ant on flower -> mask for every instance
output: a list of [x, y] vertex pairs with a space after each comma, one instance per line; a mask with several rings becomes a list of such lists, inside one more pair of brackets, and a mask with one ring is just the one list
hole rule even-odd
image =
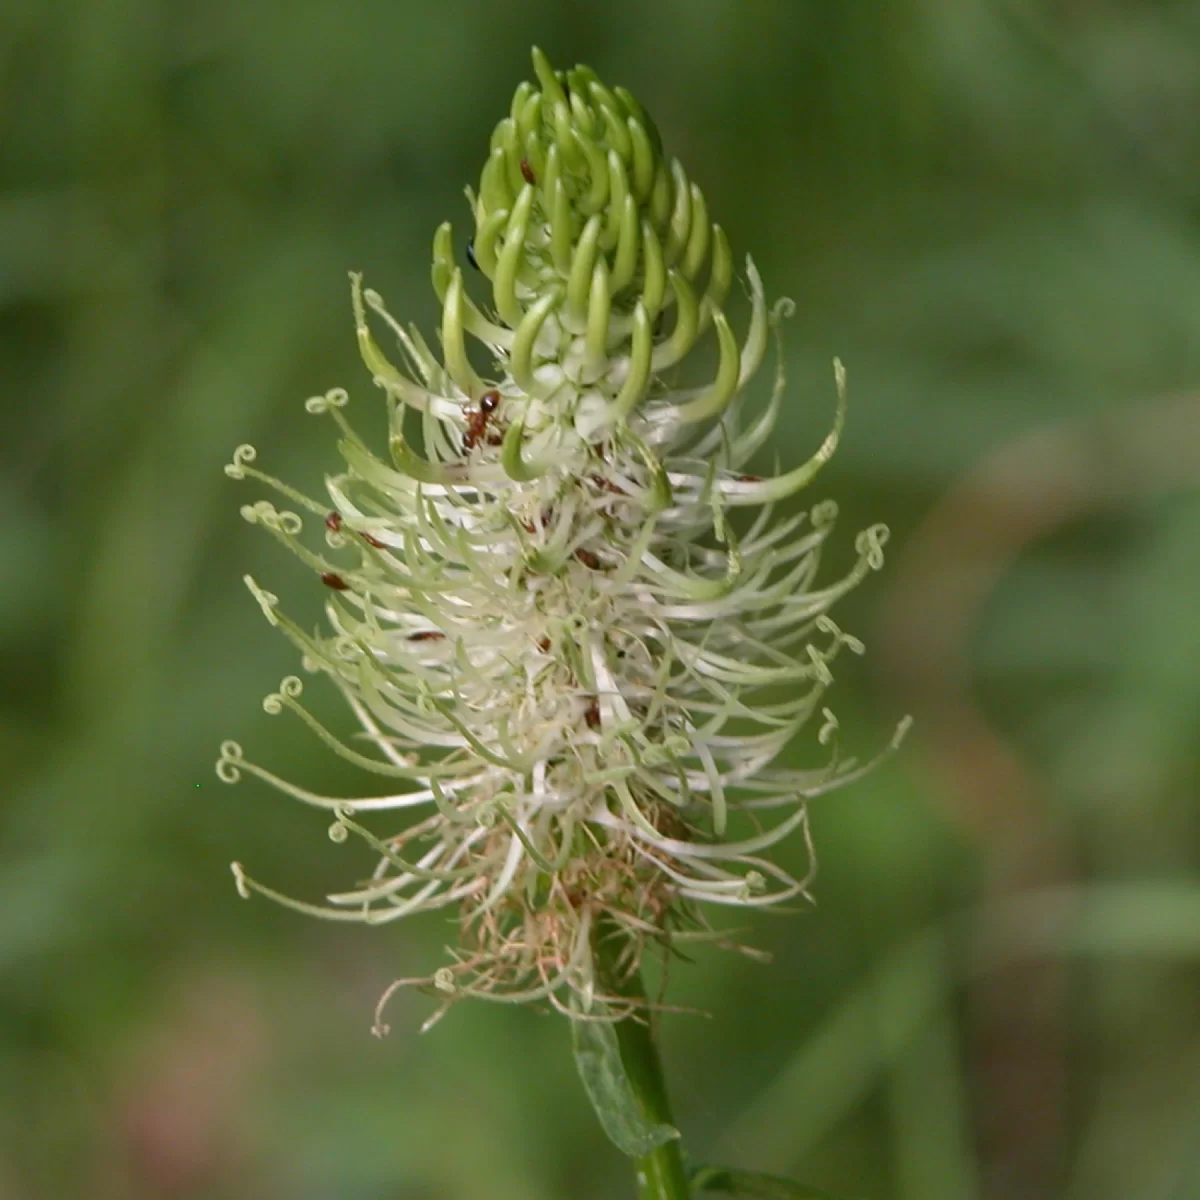
[[469, 410], [467, 430], [463, 437], [462, 444], [464, 451], [470, 451], [476, 447], [487, 430], [487, 426], [501, 399], [500, 392], [491, 390], [484, 393], [480, 398], [478, 409]]

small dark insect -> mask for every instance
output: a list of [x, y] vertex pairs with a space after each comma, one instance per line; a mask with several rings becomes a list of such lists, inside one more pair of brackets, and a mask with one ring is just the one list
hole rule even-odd
[[332, 532], [336, 533], [340, 531], [342, 527], [342, 518], [339, 512], [333, 511], [328, 514], [325, 519], [325, 526]]
[[468, 240], [466, 247], [466, 256], [469, 263], [474, 270], [480, 270], [480, 268], [475, 255], [473, 238]]
[[368, 532], [360, 531], [359, 536], [369, 545], [375, 548], [380, 549], [386, 548], [386, 544]]
[[439, 631], [430, 630], [426, 631], [420, 631], [409, 635], [408, 640], [411, 642], [416, 642], [437, 641], [444, 640], [445, 634]]
[[600, 560], [596, 554], [589, 550], [582, 548], [575, 550], [575, 558], [585, 566], [592, 570], [599, 570], [601, 566]]
[[601, 719], [599, 705], [597, 699], [592, 699], [585, 713], [585, 720], [590, 729], [596, 729], [600, 727]]
[[343, 591], [348, 590], [350, 586], [342, 576], [333, 572], [327, 572], [320, 575], [321, 580], [326, 586], [338, 591]]
[[520, 169], [522, 176], [528, 184], [532, 185], [536, 183], [536, 178], [533, 170], [527, 158], [523, 158], [520, 163]]
[[468, 419], [468, 427], [463, 439], [463, 449], [468, 451], [474, 448], [485, 433], [491, 416], [499, 405], [501, 397], [499, 391], [491, 390], [483, 394], [480, 398], [478, 409], [470, 411]]

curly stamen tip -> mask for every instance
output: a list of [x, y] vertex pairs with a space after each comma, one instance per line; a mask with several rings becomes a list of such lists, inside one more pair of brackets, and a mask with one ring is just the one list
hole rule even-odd
[[251, 897], [251, 889], [242, 864], [234, 861], [231, 865], [231, 870], [235, 880], [235, 884], [238, 895], [243, 899], [248, 901]]
[[890, 529], [884, 524], [876, 524], [861, 532], [856, 539], [856, 551], [863, 556], [869, 567], [873, 570], [881, 570], [884, 564], [884, 557], [883, 548], [886, 544], [890, 536]]
[[235, 784], [241, 780], [241, 771], [238, 764], [242, 761], [243, 757], [242, 747], [235, 741], [226, 741], [221, 744], [220, 751], [220, 756], [216, 765], [216, 774], [221, 781], [228, 784]]
[[837, 503], [832, 500], [824, 500], [814, 505], [810, 512], [810, 520], [816, 529], [825, 529], [831, 527], [836, 521], [839, 511]]
[[250, 444], [242, 444], [235, 449], [232, 462], [224, 467], [225, 474], [232, 479], [241, 480], [246, 477], [245, 466], [255, 460], [257, 452], [254, 446]]
[[278, 618], [273, 610], [278, 603], [278, 597], [272, 593], [261, 588], [248, 573], [242, 579], [259, 604], [269, 623], [274, 626], [278, 625]]
[[823, 708], [822, 713], [824, 721], [818, 733], [818, 743], [823, 746], [827, 746], [836, 736], [840, 723], [831, 709]]
[[806, 648], [812, 667], [814, 676], [825, 686], [830, 686], [833, 681], [833, 676], [825, 656], [814, 646], [810, 645]]

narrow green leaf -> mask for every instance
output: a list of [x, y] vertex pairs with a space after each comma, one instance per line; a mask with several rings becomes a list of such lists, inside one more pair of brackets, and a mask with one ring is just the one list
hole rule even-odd
[[711, 1166], [692, 1168], [690, 1175], [690, 1183], [694, 1193], [708, 1192], [721, 1192], [750, 1200], [839, 1200], [830, 1193], [775, 1176]]
[[632, 1158], [641, 1158], [680, 1135], [673, 1126], [648, 1120], [637, 1098], [622, 1061], [617, 1033], [610, 1022], [573, 1020], [571, 1024], [574, 1056], [583, 1085], [605, 1133], [622, 1152]]

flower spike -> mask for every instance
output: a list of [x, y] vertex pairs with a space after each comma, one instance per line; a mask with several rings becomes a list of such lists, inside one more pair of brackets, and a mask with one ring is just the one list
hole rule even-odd
[[[838, 757], [836, 720], [824, 705], [838, 651], [863, 649], [828, 616], [833, 603], [883, 562], [884, 526], [859, 534], [857, 562], [843, 578], [817, 585], [821, 553], [837, 512], [829, 502], [777, 519], [770, 506], [807, 486], [836, 449], [846, 416], [845, 370], [835, 362], [837, 408], [830, 434], [807, 462], [771, 478], [747, 473], [748, 461], [769, 439], [786, 387], [781, 350], [767, 406], [746, 424], [742, 406], [791, 302], [769, 308], [759, 270], [746, 258], [749, 327], [736, 332], [724, 306], [735, 272], [730, 240], [680, 162], [665, 158], [658, 129], [633, 97], [582, 67], [560, 73], [535, 49], [533, 81], [520, 84], [492, 136], [470, 207], [465, 271], [446, 222], [435, 231], [430, 279], [441, 310], [441, 357], [352, 274], [352, 317], [362, 361], [387, 398], [390, 463], [354, 432], [341, 388], [310, 399], [305, 406], [336, 421], [342, 464], [320, 502], [258, 470], [253, 446], [238, 446], [226, 474], [276, 490], [297, 512], [259, 500], [242, 511], [300, 558], [324, 602], [330, 632], [312, 634], [285, 613], [277, 596], [245, 577], [264, 614], [345, 697], [360, 730], [349, 739], [330, 731], [301, 702], [301, 680], [291, 675], [263, 702], [268, 713], [298, 716], [331, 751], [374, 778], [382, 792], [340, 799], [311, 792], [248, 760], [234, 741], [223, 744], [216, 773], [231, 785], [247, 775], [333, 816], [332, 841], [362, 840], [378, 859], [372, 877], [319, 903], [290, 899], [233, 865], [236, 886], [324, 919], [375, 924], [455, 906], [461, 934], [447, 966], [396, 984], [424, 987], [445, 1007], [465, 997], [548, 1004], [582, 1020], [618, 1020], [635, 1006], [603, 995], [593, 949], [600, 928], [623, 936], [630, 970], [646, 950], [667, 951], [705, 936], [707, 906], [771, 907], [808, 894], [812, 865], [807, 803], [864, 770]], [[777, 756], [809, 721], [825, 767], [801, 772], [776, 766]], [[763, 856], [786, 837], [800, 838], [811, 861], [798, 879]], [[384, 835], [361, 823], [377, 811], [413, 808], [416, 821]], [[705, 342], [716, 347], [716, 374], [696, 379], [694, 351]], [[746, 528], [730, 518], [735, 507], [759, 509]], [[388, 358], [380, 335], [395, 337], [401, 353]], [[767, 825], [759, 810], [783, 810]]]

